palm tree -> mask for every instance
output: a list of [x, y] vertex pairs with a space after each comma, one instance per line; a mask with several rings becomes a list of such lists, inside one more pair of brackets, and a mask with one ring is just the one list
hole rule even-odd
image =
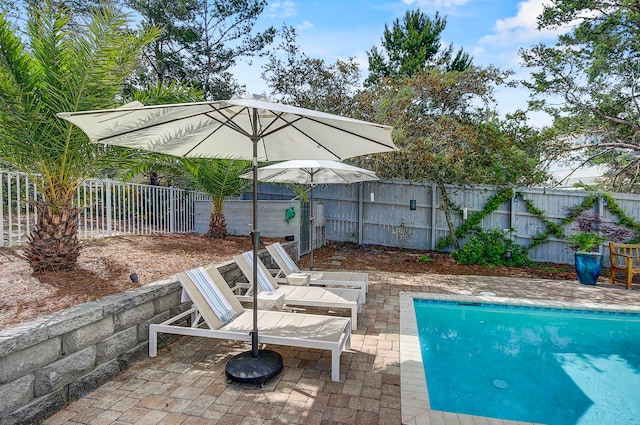
[[126, 152], [117, 148], [91, 144], [80, 130], [67, 122], [56, 118], [56, 112], [97, 109], [117, 106], [117, 101], [128, 76], [136, 69], [141, 49], [158, 36], [158, 29], [153, 29], [135, 34], [126, 30], [127, 19], [112, 6], [106, 5], [93, 11], [91, 17], [80, 23], [70, 23], [71, 12], [61, 6], [61, 2], [46, 1], [42, 2], [30, 2], [25, 33], [20, 37], [6, 15], [0, 15], [0, 121], [3, 131], [0, 135], [0, 156], [4, 162], [27, 174], [36, 185], [42, 200], [37, 202], [37, 222], [29, 236], [29, 244], [24, 253], [34, 272], [68, 270], [73, 269], [80, 251], [78, 235], [78, 208], [74, 205], [73, 196], [80, 184], [97, 170], [106, 169], [107, 162], [112, 168]]
[[209, 228], [207, 235], [216, 238], [224, 238], [227, 234], [226, 220], [223, 211], [224, 202], [226, 197], [237, 195], [245, 188], [249, 186], [252, 181], [239, 178], [239, 175], [243, 174], [251, 169], [251, 161], [246, 161], [223, 159], [207, 159], [203, 158], [189, 159], [184, 158], [183, 161], [186, 169], [193, 178], [200, 189], [212, 196], [212, 208], [210, 217]]

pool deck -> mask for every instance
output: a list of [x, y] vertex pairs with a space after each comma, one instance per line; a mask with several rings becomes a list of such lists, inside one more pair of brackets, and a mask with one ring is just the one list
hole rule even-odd
[[537, 279], [370, 272], [370, 283], [367, 301], [359, 318], [358, 330], [354, 332], [350, 350], [341, 356], [341, 382], [332, 382], [330, 375], [330, 353], [326, 351], [276, 346], [270, 347], [284, 355], [285, 371], [260, 388], [243, 384], [227, 383], [224, 374], [225, 363], [232, 356], [247, 349], [247, 344], [185, 336], [170, 346], [159, 350], [158, 357], [145, 359], [94, 391], [75, 401], [43, 423], [50, 425], [67, 424], [227, 424], [373, 424], [478, 425], [519, 424], [512, 421], [475, 417], [431, 410], [425, 407], [423, 396], [411, 387], [420, 376], [415, 366], [415, 351], [404, 349], [401, 354], [401, 340], [415, 337], [406, 321], [401, 321], [401, 294], [440, 294], [452, 296], [479, 296], [496, 299], [545, 300], [594, 306], [607, 305], [623, 310], [640, 307], [640, 284], [629, 291], [621, 284], [611, 285], [603, 280], [595, 286], [580, 285], [577, 281], [541, 280]]

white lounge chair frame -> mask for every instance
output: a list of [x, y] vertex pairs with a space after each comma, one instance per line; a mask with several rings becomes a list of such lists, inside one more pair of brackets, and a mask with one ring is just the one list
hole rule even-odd
[[[149, 357], [157, 357], [157, 333], [164, 333], [250, 342], [253, 325], [253, 310], [245, 310], [236, 298], [215, 266], [210, 266], [205, 269], [220, 291], [239, 315], [225, 325], [220, 321], [204, 296], [184, 272], [176, 275], [183, 286], [183, 290], [193, 302], [192, 308], [160, 324], [151, 324], [149, 328]], [[350, 348], [351, 332], [350, 318], [274, 311], [258, 311], [259, 335], [259, 343], [327, 350], [331, 350], [331, 379], [337, 383], [340, 379], [340, 357], [342, 352]], [[187, 317], [191, 317], [191, 326], [187, 327], [177, 324], [185, 321]]]
[[366, 294], [368, 291], [368, 274], [364, 272], [356, 272], [334, 271], [323, 270], [301, 271], [295, 262], [290, 256], [286, 250], [278, 241], [265, 247], [280, 269], [275, 280], [285, 282], [281, 279], [295, 273], [301, 273], [310, 275], [310, 285], [327, 286], [345, 286], [354, 288], [358, 288], [361, 292], [361, 302], [366, 304]]
[[[258, 277], [263, 276], [268, 280], [268, 284], [274, 288], [277, 293], [284, 293], [284, 303], [291, 306], [303, 306], [333, 308], [343, 308], [351, 310], [351, 318], [352, 330], [357, 330], [358, 318], [358, 312], [361, 311], [360, 291], [358, 289], [336, 288], [326, 288], [306, 286], [279, 285], [260, 259], [258, 262]], [[237, 255], [232, 257], [249, 282], [249, 290], [243, 294], [236, 294], [236, 297], [243, 302], [252, 302], [253, 274], [253, 269], [251, 265], [253, 256], [249, 255]], [[259, 291], [262, 291], [260, 284], [257, 284]]]

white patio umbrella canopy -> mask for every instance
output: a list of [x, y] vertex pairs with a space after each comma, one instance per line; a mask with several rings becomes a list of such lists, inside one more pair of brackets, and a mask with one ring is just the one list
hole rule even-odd
[[[310, 185], [310, 221], [309, 225], [310, 235], [310, 270], [313, 270], [313, 228], [314, 224], [313, 199], [313, 187], [318, 184], [350, 184], [365, 181], [379, 180], [374, 172], [340, 162], [329, 160], [290, 160], [258, 168], [257, 179], [262, 182], [277, 183], [289, 183]], [[245, 173], [239, 177], [252, 179], [252, 173]]]
[[[89, 137], [92, 142], [116, 145], [185, 157], [207, 157], [267, 161], [278, 161], [294, 159], [320, 159], [339, 160], [371, 153], [395, 150], [391, 137], [391, 127], [262, 100], [242, 98], [229, 100], [169, 105], [125, 107], [109, 110], [58, 113], [58, 116], [80, 127]], [[255, 154], [252, 141], [256, 142]]]
[[[92, 142], [116, 145], [184, 157], [253, 159], [254, 185], [252, 234], [253, 242], [254, 264], [257, 264], [257, 256], [259, 236], [257, 229], [257, 161], [271, 161], [295, 159], [325, 159], [338, 160], [371, 153], [396, 150], [391, 137], [391, 127], [271, 102], [253, 97], [216, 101], [181, 104], [146, 106], [136, 102], [117, 109], [58, 113], [58, 117], [68, 120], [82, 129]], [[258, 359], [257, 290], [254, 288], [254, 307], [251, 358]], [[253, 284], [257, 286], [257, 268], [254, 268]]]

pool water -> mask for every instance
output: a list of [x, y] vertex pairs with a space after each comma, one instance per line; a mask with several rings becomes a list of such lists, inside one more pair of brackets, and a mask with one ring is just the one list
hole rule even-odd
[[518, 421], [542, 423], [553, 425], [619, 425], [640, 424], [640, 315], [617, 313], [582, 312], [565, 310], [421, 300], [415, 300], [415, 309], [431, 409]]

